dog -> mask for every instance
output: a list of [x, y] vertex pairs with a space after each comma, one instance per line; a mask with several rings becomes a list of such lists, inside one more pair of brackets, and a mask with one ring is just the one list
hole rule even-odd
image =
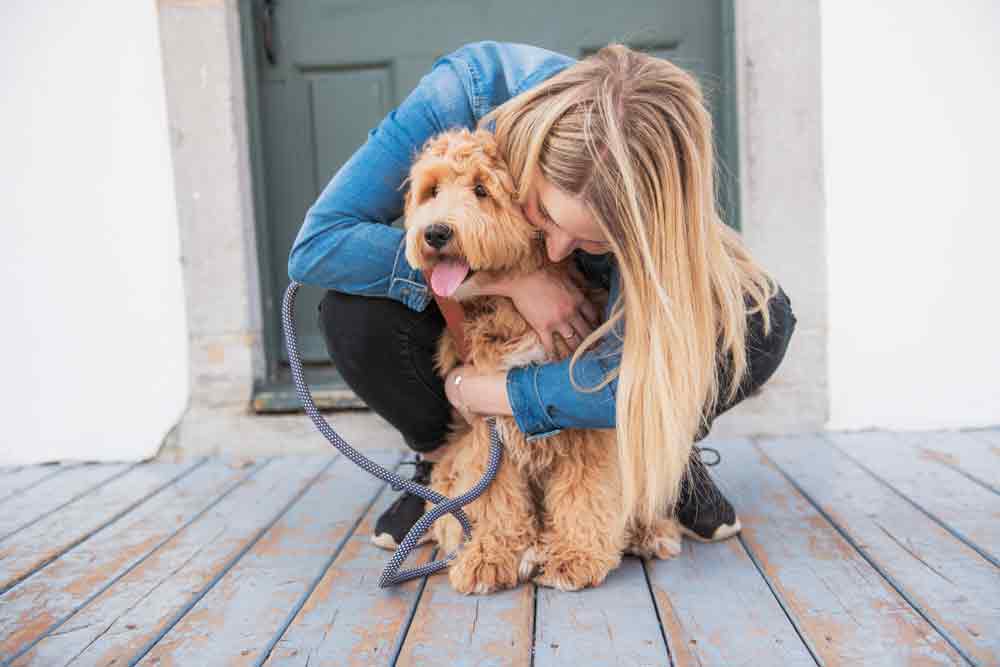
[[[566, 429], [531, 446], [510, 416], [498, 416], [495, 421], [506, 455], [496, 478], [483, 495], [465, 509], [473, 525], [472, 539], [466, 544], [459, 522], [449, 515], [436, 522], [431, 536], [444, 551], [460, 550], [448, 570], [449, 581], [458, 592], [485, 594], [529, 581], [567, 591], [599, 585], [620, 562], [624, 551], [645, 557], [670, 558], [680, 552], [681, 536], [676, 520], [668, 516], [648, 527], [622, 516], [620, 475], [615, 434], [611, 429]], [[404, 201], [405, 255], [411, 266], [431, 274], [430, 289], [463, 303], [469, 363], [479, 372], [494, 373], [535, 362], [551, 361], [539, 337], [506, 297], [481, 296], [476, 287], [501, 276], [511, 276], [541, 270], [569, 276], [602, 312], [607, 300], [607, 291], [588, 286], [570, 258], [554, 264], [548, 260], [543, 240], [516, 203], [513, 180], [491, 132], [457, 127], [427, 139], [411, 167]], [[451, 498], [468, 490], [484, 474], [489, 455], [489, 429], [485, 419], [474, 419], [470, 425], [455, 410], [443, 457], [433, 468], [431, 484], [435, 490]], [[441, 337], [434, 361], [441, 378], [462, 362], [455, 342], [447, 331]], [[557, 337], [557, 359], [568, 357], [570, 349]]]

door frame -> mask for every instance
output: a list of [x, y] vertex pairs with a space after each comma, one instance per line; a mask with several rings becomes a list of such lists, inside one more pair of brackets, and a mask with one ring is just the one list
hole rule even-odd
[[261, 294], [263, 351], [264, 355], [264, 376], [254, 382], [254, 397], [265, 387], [278, 381], [280, 352], [280, 347], [283, 343], [283, 335], [279, 326], [282, 295], [273, 293], [270, 279], [274, 269], [269, 250], [273, 243], [268, 213], [260, 105], [259, 100], [259, 80], [256, 60], [260, 52], [258, 40], [258, 28], [255, 24], [261, 8], [258, 0], [239, 0], [239, 16], [242, 69], [246, 92], [245, 108], [247, 116], [251, 179], [255, 216], [254, 220], [257, 242], [255, 250], [259, 269], [259, 290]]
[[[157, 3], [188, 318], [191, 390], [183, 447], [196, 452], [199, 442], [218, 448], [218, 427], [201, 429], [202, 421], [252, 416], [254, 389], [276, 377], [279, 297], [266, 289], [269, 261], [265, 252], [268, 232], [260, 159], [260, 123], [254, 55], [257, 51], [251, 8], [255, 0], [161, 0]], [[783, 433], [823, 429], [828, 415], [826, 344], [826, 259], [822, 161], [819, 2], [752, 3], [747, 0], [724, 0], [732, 9], [724, 38], [726, 77], [735, 83], [735, 104], [728, 104], [726, 125], [735, 133], [738, 162], [740, 226], [748, 246], [794, 298], [799, 324], [786, 361], [760, 399], [748, 400], [717, 421], [712, 433]]]

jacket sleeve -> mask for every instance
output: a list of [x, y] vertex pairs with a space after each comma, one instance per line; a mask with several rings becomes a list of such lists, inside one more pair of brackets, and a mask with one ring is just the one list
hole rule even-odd
[[474, 125], [473, 113], [467, 95], [454, 65], [447, 56], [438, 59], [412, 92], [369, 133], [365, 142], [336, 173], [308, 211], [291, 249], [288, 262], [288, 276], [297, 282], [353, 294], [394, 298], [416, 311], [423, 311], [431, 297], [421, 272], [408, 264], [404, 253], [405, 231], [390, 225], [403, 213], [404, 192], [401, 188], [416, 154], [428, 138], [450, 127]]
[[[515, 421], [528, 441], [551, 436], [567, 428], [615, 428], [616, 404], [617, 377], [600, 390], [590, 393], [578, 391], [569, 381], [570, 359], [561, 361], [513, 368], [507, 372], [506, 386]], [[573, 375], [578, 385], [587, 388], [597, 385], [609, 371], [617, 367], [620, 356], [587, 351], [573, 367]]]
[[[617, 377], [595, 393], [577, 390], [570, 381], [570, 357], [563, 360], [541, 364], [516, 367], [509, 370], [506, 379], [507, 394], [516, 423], [528, 441], [551, 436], [567, 428], [614, 428], [616, 423], [616, 395], [618, 383]], [[578, 385], [585, 389], [597, 386], [609, 372], [618, 367], [621, 359], [621, 344], [624, 339], [624, 326], [620, 323], [594, 348], [584, 353], [573, 367], [573, 377]], [[609, 279], [612, 286], [605, 312], [606, 319], [614, 302], [619, 287], [616, 270]]]

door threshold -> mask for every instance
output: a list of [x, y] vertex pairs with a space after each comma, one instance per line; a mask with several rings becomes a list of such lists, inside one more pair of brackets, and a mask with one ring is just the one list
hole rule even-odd
[[[317, 408], [321, 410], [346, 410], [367, 409], [366, 403], [355, 394], [331, 366], [308, 366], [304, 369], [305, 377]], [[255, 413], [263, 414], [304, 413], [293, 382], [290, 371], [287, 367], [282, 367], [275, 379], [257, 384], [254, 389], [252, 406]]]

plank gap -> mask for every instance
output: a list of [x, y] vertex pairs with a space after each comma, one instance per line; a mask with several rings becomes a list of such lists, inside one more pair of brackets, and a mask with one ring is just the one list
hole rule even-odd
[[250, 469], [248, 473], [231, 485], [202, 509], [193, 515], [189, 519], [159, 542], [132, 564], [109, 580], [70, 611], [50, 626], [41, 634], [8, 658], [4, 665], [12, 664], [23, 655], [29, 652], [42, 641], [53, 634], [93, 601], [138, 567], [165, 545], [216, 506], [234, 491], [251, 479], [274, 459], [267, 459]]
[[976, 661], [969, 656], [962, 647], [945, 629], [941, 627], [912, 596], [909, 592], [887, 572], [875, 560], [838, 522], [833, 519], [810, 494], [806, 491], [775, 461], [761, 448], [755, 440], [754, 447], [791, 485], [815, 510], [872, 568], [881, 577], [900, 595], [921, 618], [926, 622], [967, 662], [973, 666], [977, 665]]
[[[140, 463], [134, 463], [129, 466], [92, 486], [87, 488], [63, 502], [22, 525], [21, 525], [0, 537], [0, 543], [22, 531], [34, 525], [49, 516], [102, 487], [111, 483], [135, 469]], [[6, 590], [1, 590], [0, 594], [6, 592]]]
[[957, 473], [974, 483], [995, 494], [1000, 495], [1000, 489], [968, 472], [956, 465], [942, 460], [936, 460], [937, 463]]
[[676, 667], [673, 654], [662, 619], [653, 588], [648, 569], [648, 564], [646, 558], [639, 558], [647, 588], [652, 604], [655, 616], [669, 661], [670, 667]]
[[56, 469], [38, 479], [31, 482], [22, 487], [16, 488], [0, 499], [0, 504], [12, 499], [18, 495], [34, 488], [48, 480], [60, 474], [72, 469], [79, 467], [80, 464], [72, 464], [68, 465], [59, 465], [55, 466]]
[[994, 566], [1000, 569], [1000, 561], [995, 557], [962, 533], [925, 508], [919, 503], [905, 494], [890, 482], [879, 475], [824, 434], [821, 434], [821, 438], [847, 458], [853, 462], [875, 479], [937, 524]]
[[536, 645], [538, 622], [537, 624], [538, 612], [538, 585], [532, 582], [532, 622], [531, 636], [532, 636], [530, 652], [530, 667], [535, 667]]
[[243, 556], [247, 554], [274, 525], [293, 507], [320, 478], [341, 457], [337, 455], [332, 458], [299, 489], [296, 493], [264, 526], [259, 529], [251, 540], [246, 544], [213, 576], [211, 580], [182, 607], [147, 644], [140, 648], [138, 652], [128, 660], [130, 665], [136, 664], [143, 658], [182, 620], [215, 585], [219, 583], [222, 579]]
[[[264, 647], [254, 663], [255, 667], [260, 667], [268, 660], [274, 648], [284, 635], [308, 600], [322, 581], [360, 525], [389, 485], [385, 483], [376, 490], [370, 500], [359, 513], [354, 522], [338, 543], [333, 552], [325, 562], [317, 574], [300, 596], [270, 642]], [[393, 468], [393, 472], [398, 472], [400, 466], [398, 464]]]
[[[391, 667], [395, 667], [402, 651], [410, 628], [415, 617], [430, 575], [426, 575], [422, 577], [413, 601], [397, 637], [392, 653], [389, 664]], [[439, 552], [439, 547], [435, 546], [432, 551], [429, 560], [431, 562], [437, 559]]]
[[[57, 560], [68, 552], [107, 528], [130, 512], [168, 488], [193, 471], [208, 462], [207, 457], [202, 459], [182, 471], [138, 500], [130, 504], [106, 520], [91, 531], [76, 538], [20, 575], [8, 581], [6, 586], [0, 588], [0, 597], [4, 594]], [[112, 477], [116, 478], [134, 469], [139, 463]]]
[[[747, 544], [742, 535], [738, 534], [736, 538], [763, 581], [768, 588], [804, 646], [818, 667], [825, 667], [825, 664], [792, 612], [787, 602], [778, 590], [760, 562], [757, 556]], [[756, 442], [753, 443], [756, 448]]]

